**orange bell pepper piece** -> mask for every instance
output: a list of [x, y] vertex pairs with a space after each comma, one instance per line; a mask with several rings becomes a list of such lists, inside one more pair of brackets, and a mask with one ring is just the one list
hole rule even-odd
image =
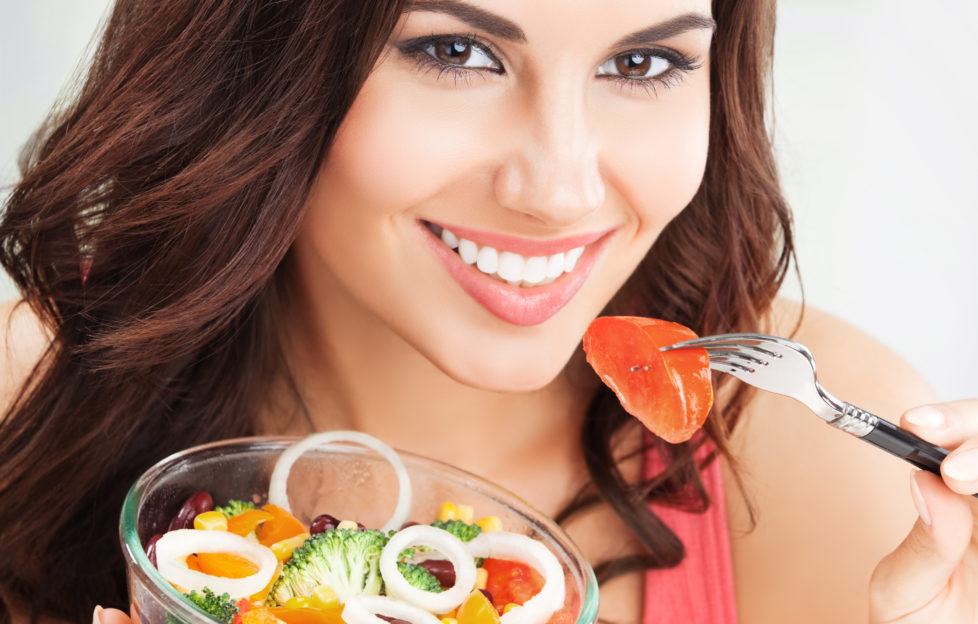
[[290, 513], [282, 508], [272, 504], [263, 505], [262, 510], [272, 514], [273, 518], [262, 523], [256, 529], [256, 535], [260, 543], [269, 547], [275, 543], [307, 531], [307, 527]]
[[245, 612], [239, 612], [234, 619], [234, 624], [280, 624], [280, 620], [276, 616], [272, 614], [271, 609], [264, 607], [254, 607]]
[[228, 578], [243, 578], [258, 572], [259, 566], [248, 559], [240, 556], [228, 553], [197, 553], [187, 556], [186, 562], [188, 568], [210, 575]]
[[274, 515], [267, 511], [260, 509], [250, 509], [227, 520], [228, 531], [244, 537], [257, 528], [262, 523], [273, 519]]
[[455, 618], [459, 624], [499, 624], [501, 620], [498, 611], [484, 594], [478, 590], [474, 590], [461, 604], [457, 610]]
[[340, 615], [343, 608], [339, 607], [325, 609], [310, 607], [293, 608], [285, 607], [272, 607], [270, 610], [274, 616], [287, 624], [345, 624]]

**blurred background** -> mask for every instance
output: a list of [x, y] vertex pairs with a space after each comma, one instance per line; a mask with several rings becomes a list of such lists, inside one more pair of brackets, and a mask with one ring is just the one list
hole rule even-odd
[[[944, 400], [978, 396], [978, 367], [972, 358], [978, 351], [978, 96], [973, 60], [978, 57], [978, 39], [972, 30], [978, 19], [976, 0], [780, 0], [776, 44], [773, 112], [776, 144], [785, 190], [795, 212], [799, 264], [807, 303], [834, 313], [889, 345], [922, 372]], [[83, 59], [92, 36], [109, 4], [108, 0], [3, 0], [0, 13], [0, 201], [17, 177], [16, 154]], [[0, 301], [17, 294], [5, 275], [0, 273]], [[793, 277], [785, 287], [784, 295], [798, 300], [802, 289]]]

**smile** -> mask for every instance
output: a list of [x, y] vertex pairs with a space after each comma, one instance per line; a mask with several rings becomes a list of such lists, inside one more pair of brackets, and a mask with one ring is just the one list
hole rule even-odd
[[480, 271], [507, 283], [512, 286], [529, 287], [549, 284], [562, 275], [573, 270], [584, 251], [583, 245], [549, 255], [526, 256], [513, 251], [501, 250], [489, 245], [480, 245], [469, 239], [460, 237], [447, 228], [433, 224], [426, 224], [441, 241], [456, 252], [465, 264], [474, 265]]
[[549, 240], [529, 239], [453, 226], [447, 226], [425, 221], [418, 221], [426, 240], [441, 262], [464, 291], [494, 315], [511, 324], [522, 326], [536, 325], [549, 319], [567, 304], [586, 280], [610, 231], [605, 231]]

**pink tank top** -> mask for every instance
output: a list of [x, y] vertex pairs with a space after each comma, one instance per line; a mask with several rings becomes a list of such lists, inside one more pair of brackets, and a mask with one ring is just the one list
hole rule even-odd
[[[686, 549], [685, 559], [675, 568], [648, 571], [646, 575], [643, 624], [681, 623], [686, 624], [737, 624], [737, 615], [729, 541], [725, 512], [725, 500], [720, 461], [713, 461], [703, 470], [702, 479], [711, 499], [711, 504], [704, 513], [690, 513], [653, 504], [652, 509], [680, 538]], [[657, 456], [651, 453], [646, 456], [646, 477], [656, 475], [662, 468]], [[703, 445], [700, 456], [710, 453], [710, 449]]]

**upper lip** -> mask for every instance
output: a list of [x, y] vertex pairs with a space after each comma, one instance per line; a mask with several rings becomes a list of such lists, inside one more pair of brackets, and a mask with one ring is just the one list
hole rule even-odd
[[434, 225], [448, 230], [460, 238], [468, 239], [481, 246], [488, 246], [501, 250], [517, 253], [526, 257], [547, 256], [585, 246], [601, 238], [613, 230], [613, 228], [547, 239], [538, 239], [482, 230], [451, 224], [425, 220], [424, 223]]

